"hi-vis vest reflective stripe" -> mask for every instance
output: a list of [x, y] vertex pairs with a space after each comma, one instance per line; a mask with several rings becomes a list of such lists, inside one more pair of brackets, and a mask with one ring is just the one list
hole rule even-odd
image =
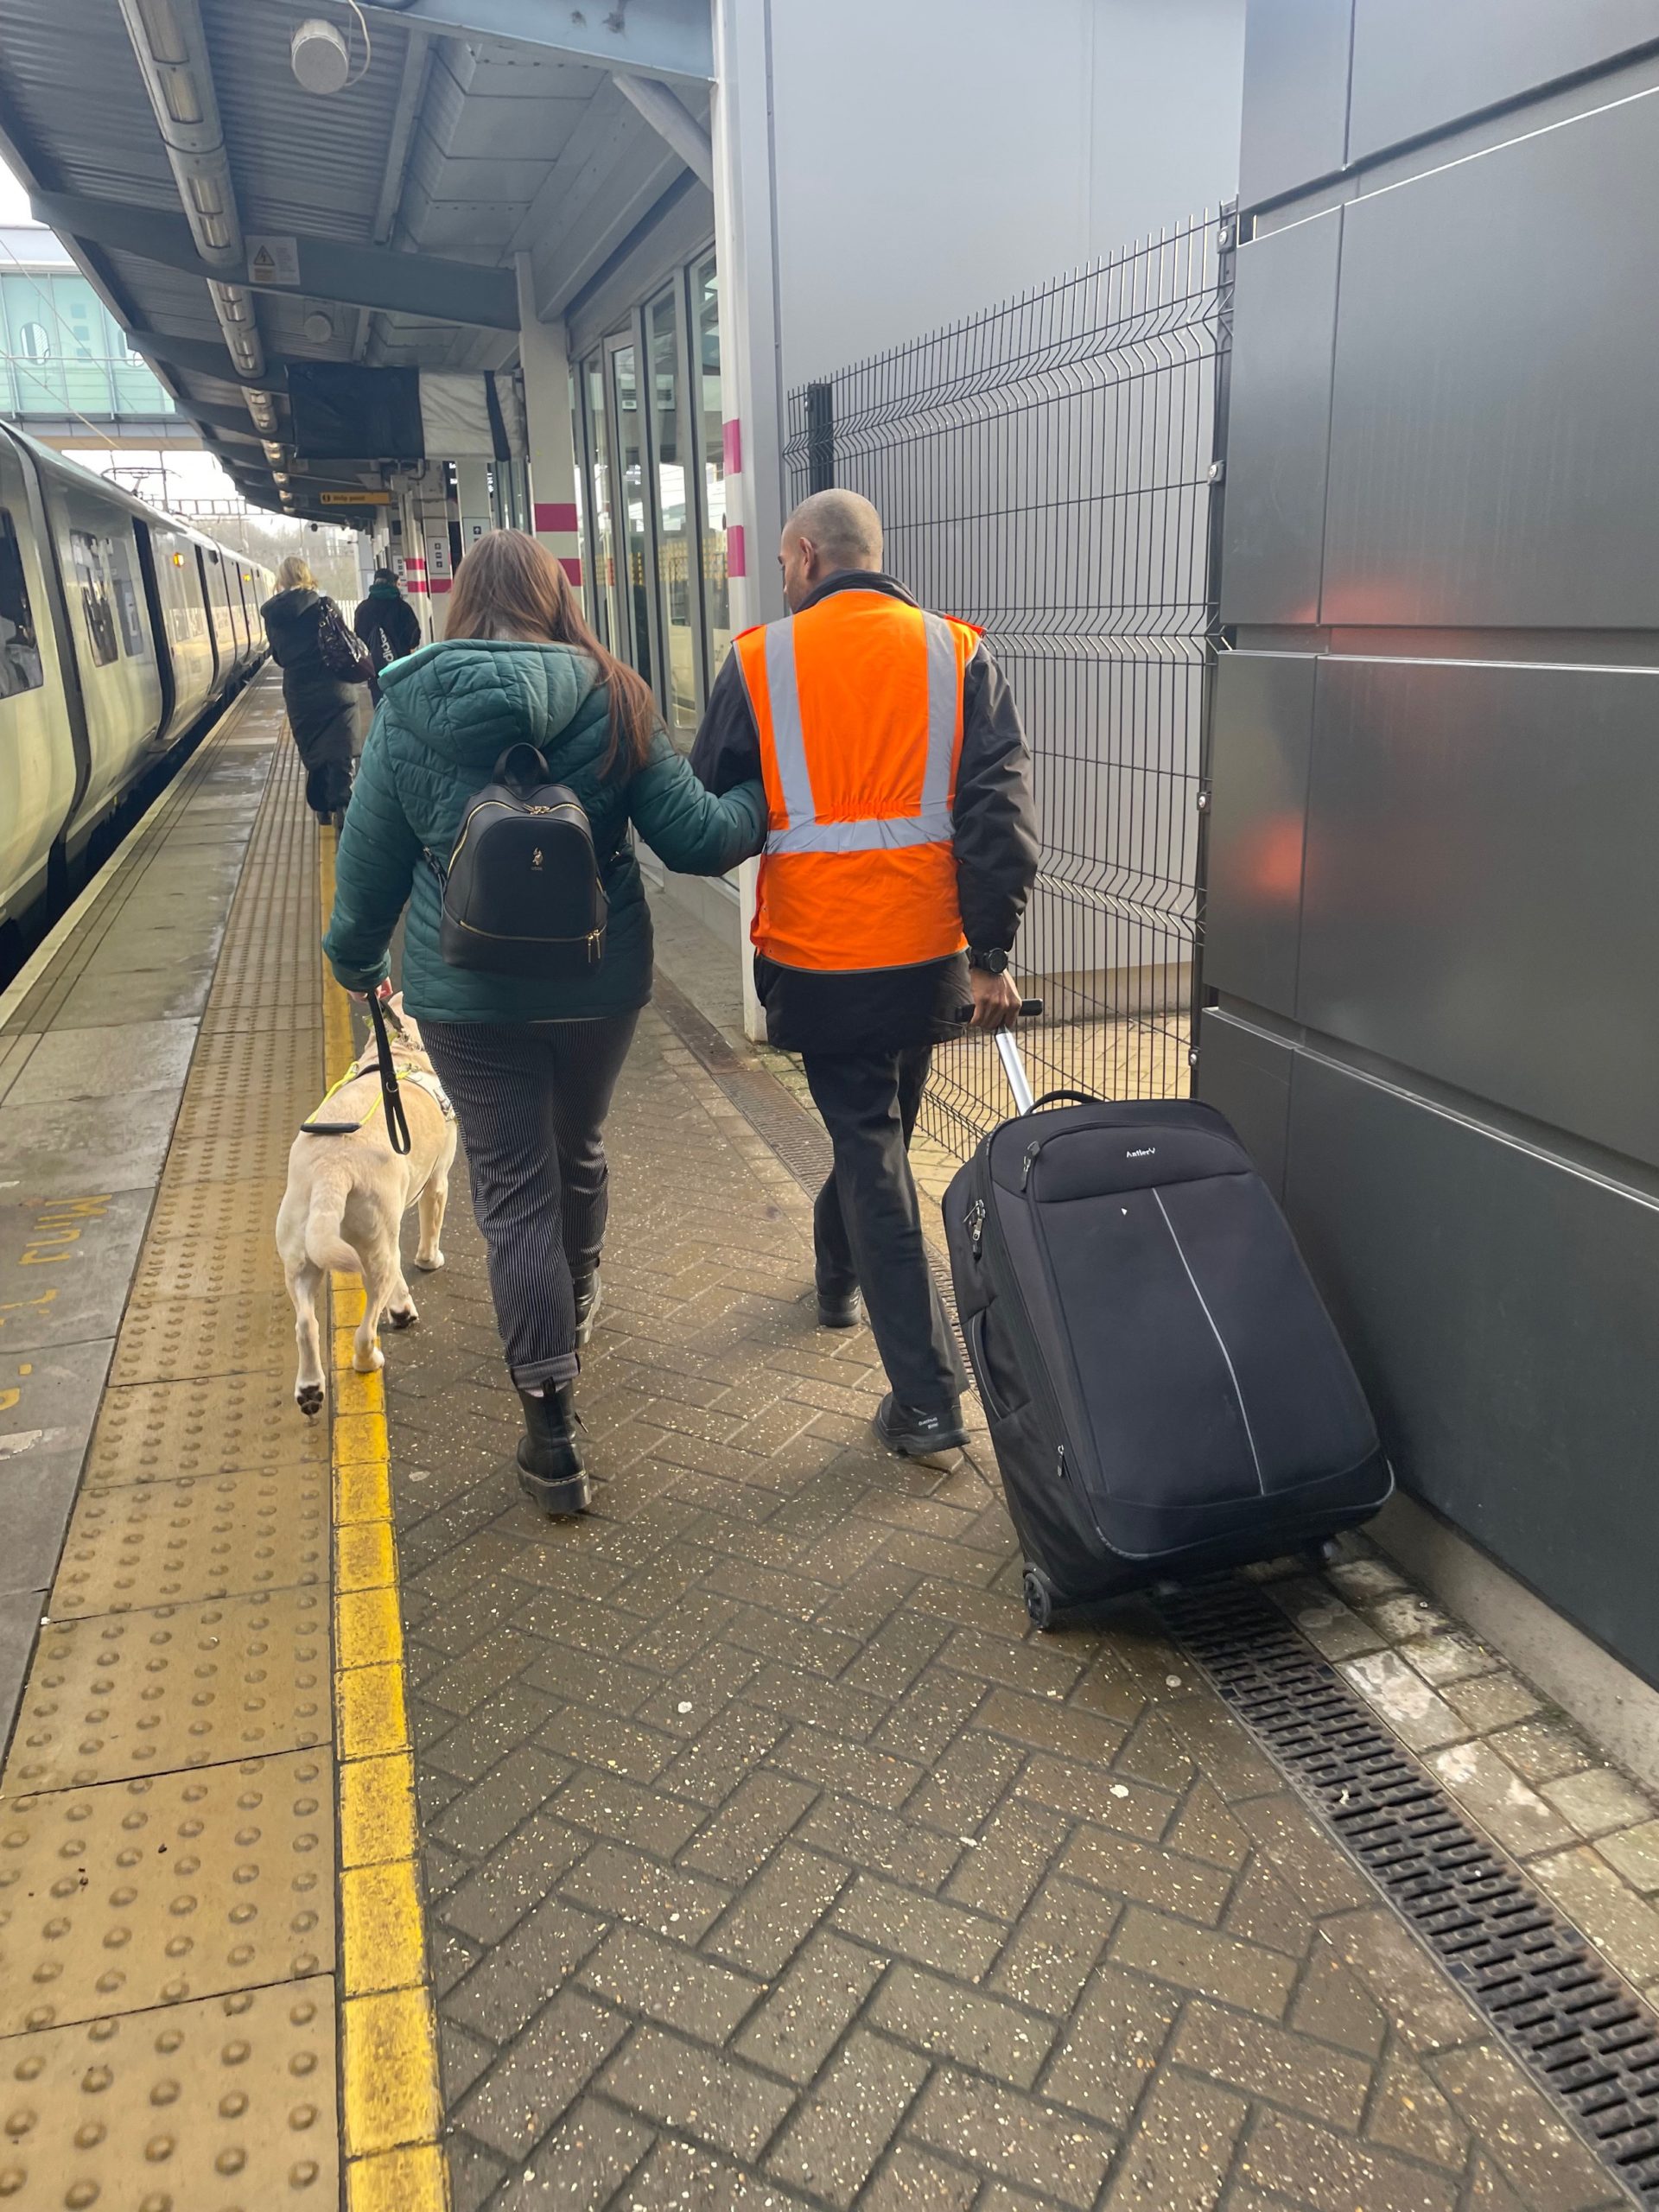
[[947, 957], [963, 949], [952, 839], [956, 779], [962, 743], [963, 677], [980, 636], [971, 626], [923, 611], [888, 594], [845, 587], [794, 617], [740, 634], [734, 643], [759, 732], [770, 819], [753, 936], [758, 949], [782, 965], [830, 971], [901, 966]]

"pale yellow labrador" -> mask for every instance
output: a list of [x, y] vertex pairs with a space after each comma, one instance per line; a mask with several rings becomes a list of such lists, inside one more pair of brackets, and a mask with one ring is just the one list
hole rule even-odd
[[315, 1300], [326, 1270], [358, 1272], [364, 1281], [366, 1306], [354, 1338], [353, 1364], [358, 1372], [369, 1373], [385, 1365], [377, 1335], [383, 1313], [390, 1326], [406, 1329], [417, 1317], [401, 1263], [400, 1233], [404, 1213], [419, 1202], [416, 1268], [431, 1272], [445, 1264], [440, 1241], [457, 1139], [456, 1124], [411, 1017], [404, 1013], [400, 996], [389, 1001], [393, 1053], [410, 1141], [407, 1154], [394, 1152], [388, 1130], [373, 1044], [356, 1062], [351, 1076], [330, 1095], [315, 1119], [358, 1125], [349, 1135], [298, 1134], [290, 1150], [287, 1186], [277, 1218], [276, 1238], [296, 1319], [298, 1364], [295, 1396], [302, 1413], [313, 1417], [323, 1408], [325, 1382]]

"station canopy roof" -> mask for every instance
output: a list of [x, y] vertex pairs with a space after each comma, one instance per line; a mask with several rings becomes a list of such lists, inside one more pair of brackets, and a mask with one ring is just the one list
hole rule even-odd
[[[352, 519], [321, 493], [377, 486], [403, 452], [339, 453], [353, 390], [428, 393], [427, 421], [489, 420], [496, 443], [517, 442], [510, 386], [497, 379], [484, 409], [485, 374], [515, 366], [522, 286], [543, 321], [577, 310], [673, 209], [709, 191], [710, 12], [703, 0], [4, 0], [0, 13], [0, 148], [50, 225], [251, 500], [293, 514]], [[333, 407], [327, 456], [304, 448], [319, 384]], [[338, 372], [344, 365], [419, 372], [368, 385]], [[408, 404], [365, 410], [364, 423], [419, 420]], [[306, 89], [301, 67], [349, 79], [332, 92]], [[338, 365], [319, 378], [304, 364]]]

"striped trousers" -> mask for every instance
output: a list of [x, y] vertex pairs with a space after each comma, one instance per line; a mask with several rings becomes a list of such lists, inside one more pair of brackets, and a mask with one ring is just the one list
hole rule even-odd
[[607, 1213], [607, 1169], [601, 1130], [639, 1017], [629, 1014], [574, 1022], [515, 1025], [421, 1023], [422, 1038], [456, 1113], [468, 1165], [475, 1217], [485, 1240], [493, 1300], [512, 1380], [521, 1389], [571, 1381], [578, 1371], [574, 1284], [590, 1277], [598, 1263]]

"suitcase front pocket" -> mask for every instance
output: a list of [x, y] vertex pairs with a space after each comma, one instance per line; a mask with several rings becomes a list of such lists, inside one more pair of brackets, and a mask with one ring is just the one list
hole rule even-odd
[[1090, 1432], [1094, 1477], [1108, 1502], [1180, 1511], [1248, 1500], [1263, 1493], [1261, 1464], [1229, 1348], [1215, 1325], [1155, 1188], [1033, 1204], [1030, 1210], [1050, 1281], [1054, 1323], [1064, 1339], [1076, 1391]]

